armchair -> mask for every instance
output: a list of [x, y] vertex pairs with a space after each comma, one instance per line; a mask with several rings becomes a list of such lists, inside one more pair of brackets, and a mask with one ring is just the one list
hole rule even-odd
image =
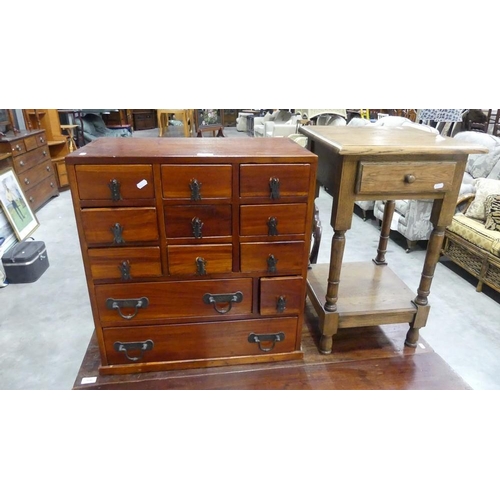
[[107, 127], [101, 115], [91, 113], [87, 113], [82, 118], [84, 143], [86, 144], [100, 137], [127, 137], [132, 136], [131, 128], [129, 125], [119, 126], [115, 126], [112, 128]]
[[268, 113], [262, 117], [254, 117], [254, 137], [286, 137], [296, 133], [297, 129], [298, 120], [300, 116], [285, 110], [279, 110], [272, 113]]

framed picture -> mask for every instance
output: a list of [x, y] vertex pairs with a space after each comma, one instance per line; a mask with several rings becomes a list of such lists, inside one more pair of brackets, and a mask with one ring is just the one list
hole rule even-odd
[[13, 169], [9, 168], [0, 172], [0, 204], [15, 233], [18, 240], [22, 241], [31, 234], [39, 227], [39, 223], [37, 219], [29, 206], [24, 194], [21, 188], [17, 177]]

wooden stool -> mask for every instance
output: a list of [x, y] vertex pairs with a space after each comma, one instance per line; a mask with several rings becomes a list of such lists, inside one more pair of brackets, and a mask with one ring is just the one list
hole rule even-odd
[[62, 132], [67, 131], [68, 139], [68, 146], [70, 153], [79, 148], [78, 147], [74, 138], [74, 130], [79, 126], [75, 124], [71, 124], [73, 125], [60, 125]]
[[197, 133], [197, 137], [203, 137], [203, 132], [212, 132], [212, 136], [215, 137], [225, 137], [223, 133], [223, 128], [224, 127], [219, 124], [216, 124], [212, 125], [202, 125], [198, 127]]

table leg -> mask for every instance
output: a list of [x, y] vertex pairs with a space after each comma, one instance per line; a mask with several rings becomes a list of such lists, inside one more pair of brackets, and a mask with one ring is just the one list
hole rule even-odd
[[[417, 296], [414, 300], [417, 310], [416, 318], [412, 323], [406, 337], [405, 344], [411, 347], [416, 347], [419, 337], [419, 329], [424, 326], [428, 313], [430, 307], [427, 298], [430, 294], [430, 290], [436, 266], [438, 262], [445, 235], [445, 227], [435, 227], [432, 232], [429, 240], [426, 255], [419, 285], [417, 292]], [[424, 319], [419, 318], [419, 314], [426, 315]]]
[[333, 312], [337, 310], [338, 293], [339, 287], [341, 270], [345, 245], [345, 230], [339, 231], [335, 230], [332, 240], [331, 247], [331, 255], [327, 289], [326, 298], [325, 296], [326, 302], [324, 307], [326, 311]]
[[377, 250], [377, 255], [373, 262], [378, 265], [386, 265], [385, 254], [386, 254], [388, 242], [390, 234], [390, 228], [395, 208], [395, 200], [386, 200], [385, 205], [383, 219], [382, 223], [378, 249]]

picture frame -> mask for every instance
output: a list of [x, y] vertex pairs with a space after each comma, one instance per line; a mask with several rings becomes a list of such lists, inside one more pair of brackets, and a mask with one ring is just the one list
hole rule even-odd
[[12, 168], [7, 169], [0, 171], [0, 204], [19, 241], [22, 241], [32, 234], [40, 225], [38, 220], [30, 207], [21, 187], [17, 176]]

